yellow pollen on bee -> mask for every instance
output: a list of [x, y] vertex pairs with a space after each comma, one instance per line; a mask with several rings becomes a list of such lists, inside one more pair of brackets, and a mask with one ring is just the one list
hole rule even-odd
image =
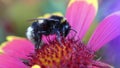
[[34, 65], [30, 68], [40, 68], [42, 67], [38, 65]]
[[42, 16], [37, 17], [38, 19], [43, 18], [49, 18], [51, 15], [48, 13], [47, 13]]
[[53, 15], [60, 16], [64, 16], [63, 15], [61, 12], [55, 12], [53, 13], [51, 14]]
[[48, 13], [44, 15], [43, 18], [49, 18], [51, 15]]
[[61, 23], [64, 23], [66, 20], [64, 17], [61, 21]]
[[42, 18], [49, 18], [51, 15], [62, 16], [64, 15], [60, 12], [55, 12], [53, 13], [47, 13], [42, 16], [36, 18], [39, 18], [37, 19]]

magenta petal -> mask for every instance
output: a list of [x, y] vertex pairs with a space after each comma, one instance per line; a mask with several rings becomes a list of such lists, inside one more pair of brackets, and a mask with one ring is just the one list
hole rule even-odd
[[[70, 5], [68, 7], [66, 13], [66, 17], [68, 21], [72, 27], [72, 30], [73, 28], [76, 32], [77, 31], [76, 37], [80, 36], [78, 37], [81, 39], [82, 39], [87, 31], [93, 20], [96, 14], [97, 10], [97, 0], [96, 1], [88, 0], [74, 0], [75, 1]], [[73, 30], [71, 33], [73, 33], [72, 36], [74, 34]], [[91, 3], [88, 2], [91, 1]], [[72, 1], [74, 1], [72, 0], [70, 0]], [[95, 3], [92, 3], [93, 2]]]
[[13, 40], [7, 43], [5, 47], [3, 47], [4, 53], [13, 57], [22, 58], [29, 58], [27, 56], [31, 53], [35, 52], [34, 51], [34, 45], [29, 41], [25, 39], [13, 39]]
[[42, 41], [47, 44], [49, 44], [49, 42], [50, 40], [54, 40], [56, 37], [56, 35], [52, 35], [44, 36], [43, 34], [42, 39]]
[[29, 68], [23, 63], [21, 63], [23, 62], [19, 59], [13, 57], [7, 56], [9, 55], [0, 54], [0, 68]]
[[116, 37], [120, 35], [120, 11], [116, 12], [110, 15], [103, 20], [98, 26], [91, 37], [88, 43], [88, 47], [92, 48], [95, 52], [96, 51], [99, 50], [102, 46]]

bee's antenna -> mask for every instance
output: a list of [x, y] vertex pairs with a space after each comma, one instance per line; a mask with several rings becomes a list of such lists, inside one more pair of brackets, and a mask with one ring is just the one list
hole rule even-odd
[[75, 32], [76, 34], [77, 32], [77, 31], [73, 29], [69, 29]]
[[77, 31], [73, 29], [69, 29], [76, 33], [74, 34], [73, 38], [74, 40], [75, 35], [76, 37]]
[[59, 20], [51, 19], [49, 19], [47, 20], [59, 22]]

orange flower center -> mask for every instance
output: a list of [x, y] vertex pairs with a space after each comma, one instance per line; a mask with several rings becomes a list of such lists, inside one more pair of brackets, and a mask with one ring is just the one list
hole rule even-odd
[[113, 67], [105, 63], [99, 61], [94, 60], [94, 56], [95, 56], [93, 51], [85, 46], [83, 43], [78, 40], [70, 39], [62, 39], [61, 43], [56, 40], [52, 41], [49, 41], [49, 44], [43, 44], [43, 46], [38, 50], [34, 50], [36, 51], [35, 53], [30, 55], [30, 59], [22, 61], [26, 64], [26, 65], [31, 67], [32, 68], [111, 68]]
[[38, 49], [34, 55], [32, 55], [32, 59], [30, 59], [30, 62], [31, 66], [38, 65], [42, 68], [45, 68], [43, 67], [48, 68], [46, 67], [55, 68], [53, 67], [62, 68], [64, 66], [70, 67], [74, 68], [74, 67], [76, 68], [76, 66], [83, 67], [89, 66], [92, 62], [92, 60], [94, 57], [94, 52], [88, 48], [82, 43], [78, 41], [71, 39], [62, 39], [62, 41], [61, 41], [62, 43], [60, 43], [56, 40], [55, 40], [48, 44], [44, 44], [39, 50]]

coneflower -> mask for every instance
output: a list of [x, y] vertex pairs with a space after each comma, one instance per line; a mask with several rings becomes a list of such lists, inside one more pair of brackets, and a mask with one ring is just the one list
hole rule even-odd
[[59, 42], [56, 39], [48, 40], [47, 44], [43, 39], [44, 44], [42, 46], [39, 50], [35, 50], [34, 46], [31, 42], [24, 38], [16, 37], [12, 36], [6, 37], [8, 38], [8, 42], [2, 44], [0, 48], [0, 68], [111, 68], [113, 67], [108, 64], [100, 61], [101, 60], [94, 59], [96, 55], [95, 54], [96, 50], [97, 51], [104, 45], [113, 39], [120, 35], [120, 30], [119, 32], [120, 24], [120, 11], [113, 13], [105, 18], [96, 28], [87, 44], [86, 44], [82, 42], [83, 38], [88, 30], [97, 12], [97, 9], [98, 5], [97, 0], [70, 0], [70, 2], [68, 5], [68, 7], [66, 13], [66, 18], [69, 23], [74, 30], [77, 31], [76, 35], [75, 37], [73, 32], [71, 32], [66, 38], [62, 38], [61, 42], [63, 45], [61, 46]]

